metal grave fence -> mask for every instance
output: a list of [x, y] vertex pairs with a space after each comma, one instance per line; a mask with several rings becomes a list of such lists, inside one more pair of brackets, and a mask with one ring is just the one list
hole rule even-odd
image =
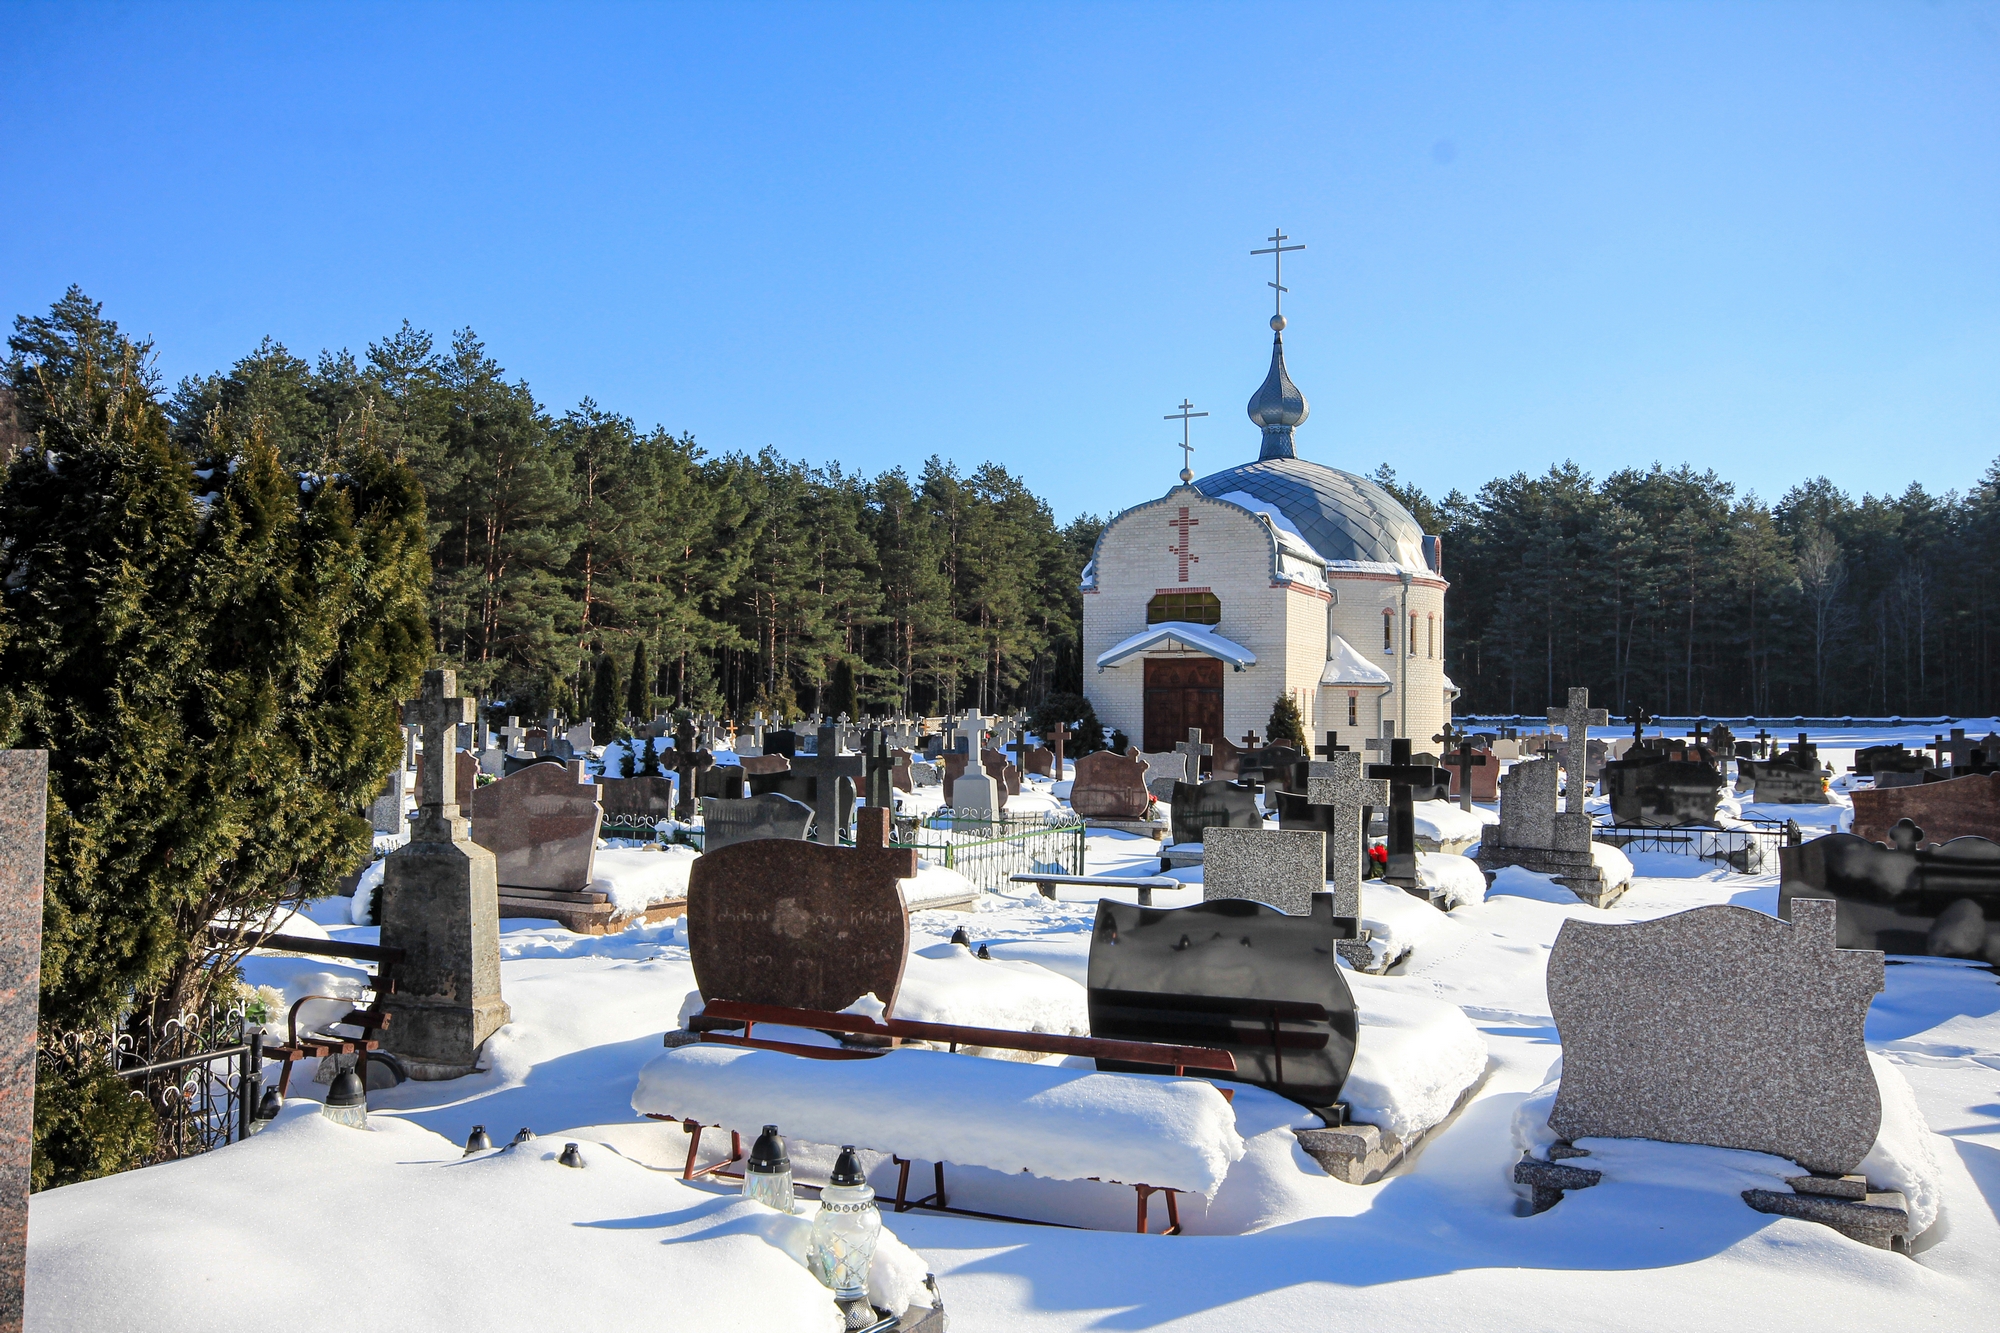
[[1629, 852], [1659, 852], [1694, 857], [1747, 875], [1776, 871], [1779, 848], [1800, 843], [1800, 827], [1793, 821], [1757, 818], [1726, 828], [1707, 826], [1661, 826], [1599, 822], [1592, 828], [1592, 838]]

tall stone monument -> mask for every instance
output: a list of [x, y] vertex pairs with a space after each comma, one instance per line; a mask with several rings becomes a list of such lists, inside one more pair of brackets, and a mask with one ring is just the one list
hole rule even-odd
[[45, 751], [0, 751], [0, 1333], [19, 1333], [23, 1326], [25, 1261], [36, 1066], [35, 1061], [43, 904], [48, 757]]
[[[495, 854], [473, 842], [458, 803], [456, 764], [426, 765], [409, 843], [386, 858], [380, 913], [382, 945], [403, 950], [403, 960], [388, 969], [394, 989], [380, 998], [380, 1007], [394, 1016], [384, 1043], [416, 1079], [443, 1080], [473, 1072], [481, 1043], [512, 1017], [501, 993], [498, 947], [498, 884]], [[447, 754], [453, 729], [474, 716], [475, 700], [457, 697], [454, 671], [426, 671], [419, 701], [405, 705], [404, 720], [422, 727], [426, 749]]]

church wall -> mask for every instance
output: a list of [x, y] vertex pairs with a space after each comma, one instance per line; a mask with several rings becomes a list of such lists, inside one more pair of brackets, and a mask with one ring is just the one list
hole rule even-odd
[[[1323, 729], [1319, 724], [1319, 679], [1325, 667], [1328, 594], [1318, 589], [1307, 591], [1295, 585], [1286, 595], [1288, 621], [1286, 689], [1298, 702], [1310, 753], [1311, 747], [1324, 742]], [[1268, 725], [1270, 702], [1267, 700], [1264, 724]]]
[[[1323, 655], [1323, 604], [1272, 584], [1272, 538], [1263, 523], [1238, 507], [1211, 500], [1190, 488], [1177, 488], [1161, 499], [1136, 506], [1115, 518], [1097, 548], [1096, 590], [1084, 593], [1084, 691], [1105, 727], [1123, 731], [1134, 745], [1143, 738], [1143, 663], [1137, 658], [1099, 673], [1094, 664], [1098, 655], [1146, 627], [1146, 606], [1156, 592], [1210, 589], [1222, 604], [1218, 633], [1254, 651], [1259, 661], [1240, 673], [1223, 668], [1224, 727], [1233, 741], [1252, 729], [1263, 735], [1277, 693], [1299, 682], [1289, 643], [1295, 637], [1292, 603], [1314, 607], [1307, 653]], [[1169, 524], [1184, 503], [1195, 523], [1189, 530], [1190, 561], [1185, 582], [1180, 577], [1179, 529]], [[1316, 682], [1321, 663], [1315, 660], [1308, 680]]]
[[[1444, 661], [1443, 614], [1445, 583], [1433, 575], [1416, 577], [1409, 591], [1408, 610], [1417, 616], [1413, 656], [1408, 658], [1409, 718], [1405, 729], [1399, 691], [1404, 687], [1403, 662], [1398, 655], [1404, 647], [1403, 589], [1394, 574], [1343, 572], [1336, 569], [1331, 580], [1337, 601], [1333, 611], [1335, 629], [1372, 663], [1391, 675], [1392, 688], [1380, 696], [1375, 735], [1382, 719], [1398, 721], [1398, 734], [1411, 736], [1418, 750], [1435, 749], [1431, 741], [1448, 719], [1443, 700]], [[1383, 612], [1390, 612], [1393, 648], [1383, 651]], [[1369, 701], [1362, 698], [1364, 716]]]

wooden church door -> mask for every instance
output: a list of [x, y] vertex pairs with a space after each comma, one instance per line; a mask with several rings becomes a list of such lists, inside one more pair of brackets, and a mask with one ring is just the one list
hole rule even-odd
[[1143, 749], [1149, 752], [1167, 751], [1184, 740], [1188, 728], [1199, 728], [1207, 738], [1223, 736], [1223, 664], [1214, 658], [1199, 656], [1167, 659], [1145, 659], [1143, 732]]

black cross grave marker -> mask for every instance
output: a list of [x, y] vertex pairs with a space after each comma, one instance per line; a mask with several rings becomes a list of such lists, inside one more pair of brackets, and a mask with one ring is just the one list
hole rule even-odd
[[[1447, 749], [1447, 753], [1455, 753], [1456, 759], [1448, 758], [1445, 767], [1459, 770], [1460, 810], [1469, 812], [1472, 807], [1470, 788], [1472, 770], [1477, 767], [1485, 767], [1488, 761], [1486, 753], [1473, 750], [1471, 738], [1462, 732], [1457, 732], [1448, 722], [1443, 731], [1432, 738]], [[1457, 742], [1455, 752], [1450, 749], [1453, 740]]]
[[692, 818], [695, 807], [696, 787], [700, 774], [714, 765], [713, 755], [705, 750], [698, 750], [696, 744], [696, 729], [691, 721], [684, 720], [675, 728], [675, 746], [671, 768], [677, 779], [675, 818], [684, 822]]

